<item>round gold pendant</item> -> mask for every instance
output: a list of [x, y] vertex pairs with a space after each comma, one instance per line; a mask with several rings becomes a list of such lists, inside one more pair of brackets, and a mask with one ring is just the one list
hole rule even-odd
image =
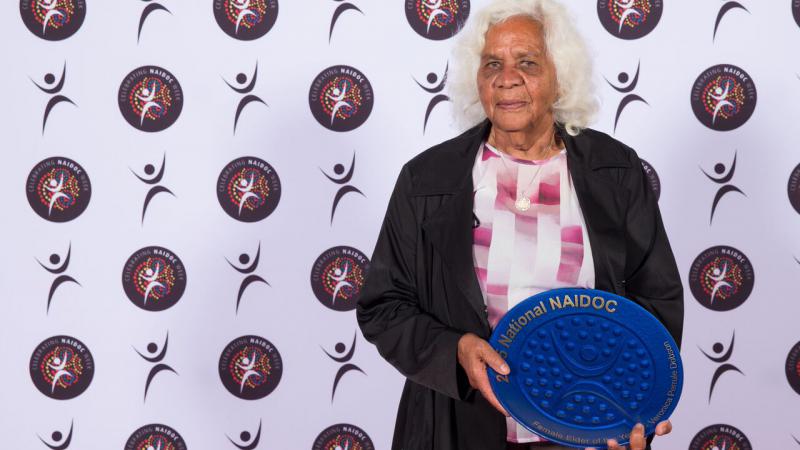
[[516, 209], [523, 212], [529, 210], [530, 208], [530, 199], [527, 197], [521, 197], [516, 200], [515, 205]]

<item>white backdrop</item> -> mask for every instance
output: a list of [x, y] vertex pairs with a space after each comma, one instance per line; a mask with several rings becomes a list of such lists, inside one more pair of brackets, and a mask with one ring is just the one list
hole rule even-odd
[[[359, 334], [354, 311], [328, 309], [313, 294], [309, 280], [315, 259], [330, 247], [351, 246], [370, 256], [394, 180], [402, 164], [417, 153], [456, 134], [446, 101], [433, 110], [423, 135], [423, 118], [432, 95], [419, 87], [432, 72], [441, 80], [454, 39], [427, 40], [410, 28], [402, 1], [281, 0], [276, 23], [263, 37], [247, 41], [234, 39], [219, 28], [210, 0], [87, 0], [85, 21], [74, 35], [59, 41], [44, 40], [25, 27], [17, 0], [0, 4], [2, 102], [3, 170], [0, 187], [6, 198], [2, 221], [0, 344], [0, 431], [6, 448], [39, 449], [63, 440], [74, 423], [69, 449], [123, 448], [130, 435], [144, 424], [164, 423], [181, 433], [189, 449], [231, 449], [262, 424], [259, 449], [308, 449], [326, 427], [344, 422], [364, 429], [378, 449], [389, 449], [402, 378]], [[565, 1], [594, 53], [602, 111], [594, 128], [613, 134], [615, 113], [623, 96], [605, 81], [619, 85], [618, 74], [641, 72], [634, 92], [647, 102], [631, 102], [622, 112], [614, 136], [636, 149], [656, 170], [661, 182], [660, 205], [685, 286], [686, 317], [682, 350], [686, 380], [671, 436], [656, 440], [658, 449], [684, 449], [703, 427], [724, 423], [740, 429], [756, 449], [800, 448], [800, 398], [786, 378], [787, 355], [800, 337], [797, 319], [800, 307], [794, 281], [800, 276], [800, 216], [786, 197], [789, 179], [800, 158], [795, 140], [800, 94], [800, 29], [792, 17], [791, 0], [743, 0], [723, 17], [713, 40], [716, 17], [726, 1], [665, 1], [661, 20], [651, 34], [635, 40], [620, 40], [601, 26], [595, 1]], [[751, 119], [733, 131], [714, 131], [697, 120], [690, 104], [692, 84], [702, 72], [718, 63], [742, 67], [756, 86], [758, 99]], [[141, 132], [123, 119], [116, 96], [128, 72], [148, 64], [168, 69], [182, 86], [184, 105], [175, 123], [160, 132]], [[91, 199], [85, 211], [73, 220], [57, 224], [36, 215], [23, 191], [31, 169], [40, 161], [60, 155], [82, 164], [91, 181]], [[355, 67], [370, 80], [375, 102], [367, 121], [352, 131], [334, 132], [316, 121], [309, 107], [309, 90], [318, 73], [337, 64]], [[693, 260], [709, 247], [732, 246], [747, 255], [756, 276], [752, 292], [743, 304], [729, 311], [711, 311], [692, 296], [688, 281]], [[128, 256], [146, 246], [163, 246], [178, 255], [186, 269], [186, 290], [175, 305], [158, 313], [134, 306], [119, 282]], [[226, 164], [245, 155], [268, 161], [280, 178], [281, 194], [275, 211], [263, 220], [242, 223], [224, 212], [217, 198], [217, 178]], [[91, 350], [96, 368], [88, 389], [73, 399], [59, 401], [37, 391], [29, 369], [31, 355], [42, 340], [59, 335], [75, 336]], [[217, 367], [225, 345], [245, 334], [267, 338], [281, 354], [283, 373], [273, 392], [260, 400], [241, 400], [224, 388]], [[729, 183], [742, 191], [723, 195], [710, 225], [711, 204], [720, 186], [708, 179], [719, 162], [729, 169], [736, 154], [736, 169]], [[161, 185], [173, 192], [155, 195], [142, 222], [142, 205], [150, 186], [137, 179], [148, 163], [158, 168], [166, 161]], [[257, 63], [259, 72], [251, 93], [262, 99], [245, 106], [233, 134], [234, 115], [242, 95], [231, 90], [239, 72], [251, 77]], [[247, 275], [232, 269], [244, 252], [252, 262], [260, 242], [259, 281], [246, 287], [236, 312], [238, 286]], [[163, 362], [174, 370], [157, 373], [143, 401], [144, 384], [153, 365], [142, 358], [151, 342], [161, 350], [168, 332], [169, 344]], [[355, 154], [355, 167], [349, 184], [361, 191], [344, 194], [332, 222], [330, 208], [339, 186], [331, 181], [338, 163], [347, 171]], [[709, 384], [719, 364], [710, 360], [717, 342], [727, 351], [735, 331], [735, 344], [728, 362], [737, 368], [721, 375], [709, 402]], [[64, 67], [63, 101], [54, 106], [42, 132], [42, 117], [51, 94], [41, 91], [47, 73], [59, 80]], [[65, 274], [78, 282], [61, 283], [46, 306], [51, 283], [59, 276], [43, 269], [63, 263], [68, 247], [72, 254]], [[328, 42], [333, 11], [347, 2], [357, 7], [341, 14]], [[149, 14], [136, 41], [142, 10], [156, 3], [166, 8]], [[358, 367], [343, 374], [332, 401], [331, 391], [337, 371], [347, 363]], [[351, 349], [355, 333], [355, 352], [345, 363], [332, 360]], [[472, 14], [488, 2], [473, 0]]]

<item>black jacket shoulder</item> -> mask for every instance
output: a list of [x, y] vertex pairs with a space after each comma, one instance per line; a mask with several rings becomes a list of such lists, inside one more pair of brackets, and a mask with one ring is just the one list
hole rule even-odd
[[[491, 127], [490, 121], [486, 120], [455, 137], [426, 149], [405, 164], [403, 170], [410, 183], [412, 194], [420, 195], [453, 192], [469, 188], [471, 169], [474, 163], [478, 147], [487, 137]], [[576, 136], [570, 136], [561, 125], [557, 123], [557, 129], [566, 145], [570, 164], [578, 164], [588, 171], [596, 171], [600, 169], [621, 169], [610, 175], [620, 184], [626, 184], [622, 180], [634, 178], [634, 183], [638, 183], [638, 172], [642, 165], [637, 154], [632, 148], [611, 136], [595, 129], [585, 128]], [[631, 168], [636, 169], [633, 177], [628, 176]]]

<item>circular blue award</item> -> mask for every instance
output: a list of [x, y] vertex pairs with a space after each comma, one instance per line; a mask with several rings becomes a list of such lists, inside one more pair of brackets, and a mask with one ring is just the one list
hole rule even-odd
[[577, 448], [593, 447], [606, 448], [607, 439], [616, 439], [621, 446], [629, 442], [631, 430], [637, 422], [645, 425], [645, 435], [653, 434], [657, 423], [668, 419], [677, 405], [683, 385], [683, 370], [678, 348], [673, 338], [655, 317], [631, 300], [600, 290], [570, 288], [550, 290], [530, 297], [507, 312], [495, 328], [489, 343], [506, 361], [510, 368], [510, 375], [502, 375], [489, 368], [488, 373], [492, 389], [501, 404], [515, 420], [529, 430], [553, 442]]

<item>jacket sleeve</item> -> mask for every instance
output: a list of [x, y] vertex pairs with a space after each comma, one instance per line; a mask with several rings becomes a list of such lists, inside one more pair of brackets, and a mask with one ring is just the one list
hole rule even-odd
[[654, 315], [666, 327], [680, 348], [682, 334], [684, 313], [683, 300], [683, 289], [677, 265], [666, 234], [655, 195], [646, 177], [640, 160], [634, 151], [630, 149], [629, 158], [632, 166], [627, 184], [630, 195], [626, 223], [627, 234], [625, 279], [626, 295], [636, 301]]
[[458, 340], [465, 333], [447, 326], [420, 308], [417, 290], [417, 250], [419, 231], [418, 218], [415, 214], [410, 193], [413, 183], [408, 167], [404, 165], [394, 188], [370, 264], [365, 282], [357, 304], [357, 320], [365, 338], [376, 346], [382, 356], [410, 380], [453, 398], [464, 399], [470, 391], [466, 375], [457, 360]]

